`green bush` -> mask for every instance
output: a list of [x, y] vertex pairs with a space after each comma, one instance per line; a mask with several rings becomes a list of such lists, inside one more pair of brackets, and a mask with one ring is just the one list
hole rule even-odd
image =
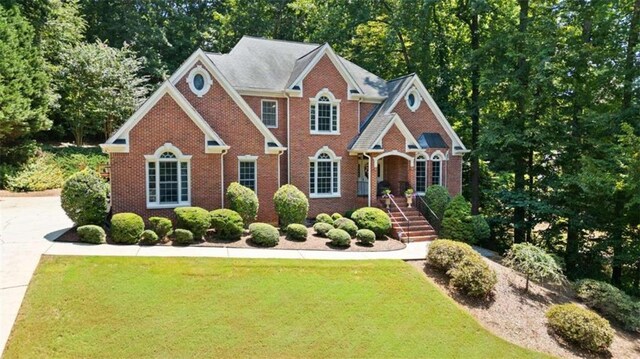
[[228, 209], [218, 209], [210, 212], [211, 223], [211, 227], [215, 229], [217, 237], [224, 240], [233, 240], [240, 239], [243, 233], [244, 225], [242, 217], [235, 211]]
[[103, 228], [99, 226], [95, 225], [85, 225], [77, 228], [77, 233], [81, 242], [98, 244], [106, 242], [106, 234]]
[[333, 226], [327, 223], [321, 222], [319, 222], [314, 224], [313, 228], [316, 234], [322, 237], [326, 237], [328, 231], [335, 228]]
[[277, 245], [279, 241], [279, 232], [277, 228], [269, 224], [256, 222], [250, 225], [249, 228], [252, 242], [258, 246], [267, 247], [272, 247]]
[[526, 279], [525, 292], [528, 291], [530, 279], [538, 282], [547, 281], [556, 283], [561, 281], [563, 278], [560, 268], [554, 258], [548, 254], [541, 248], [529, 243], [515, 243], [506, 254], [504, 264], [524, 274]]
[[187, 245], [193, 243], [194, 237], [193, 233], [190, 231], [185, 229], [179, 228], [174, 231], [174, 238], [173, 243], [181, 245]]
[[358, 228], [363, 229], [368, 229], [374, 232], [377, 238], [380, 238], [387, 234], [392, 228], [391, 221], [387, 213], [378, 208], [370, 207], [364, 207], [357, 210], [352, 214], [351, 219], [354, 220]]
[[346, 218], [340, 218], [334, 222], [334, 227], [346, 231], [353, 238], [354, 238], [358, 230], [358, 228], [356, 224], [353, 220]]
[[288, 237], [293, 240], [300, 241], [305, 241], [307, 238], [308, 232], [307, 227], [301, 224], [294, 223], [287, 226], [286, 231]]
[[590, 279], [584, 279], [576, 282], [576, 292], [578, 297], [588, 306], [596, 310], [605, 316], [622, 324], [625, 329], [633, 331], [640, 331], [640, 302], [635, 301], [628, 295], [621, 290], [607, 283]]
[[304, 224], [305, 220], [306, 220], [309, 206], [308, 200], [303, 192], [302, 192], [292, 185], [288, 184], [280, 187], [273, 196], [276, 212], [278, 214], [281, 226], [285, 228], [292, 223], [297, 223]]
[[111, 220], [111, 238], [115, 243], [126, 244], [133, 244], [138, 243], [144, 230], [144, 221], [140, 216], [134, 213], [116, 213]]
[[151, 227], [151, 231], [152, 229], [161, 240], [165, 238], [173, 233], [173, 224], [170, 219], [163, 217], [150, 217], [149, 220]]
[[451, 279], [450, 283], [453, 287], [467, 295], [477, 297], [483, 297], [488, 295], [493, 289], [497, 281], [497, 275], [480, 256], [472, 255], [465, 255], [461, 261], [453, 266], [447, 273]]
[[491, 233], [489, 225], [483, 215], [476, 215], [472, 216], [472, 220], [474, 243], [478, 243], [486, 241], [490, 237]]
[[575, 344], [584, 349], [594, 352], [603, 352], [607, 350], [613, 341], [614, 332], [608, 321], [591, 311], [583, 308], [575, 304], [570, 304], [554, 305], [547, 311], [546, 316], [550, 327], [560, 336], [566, 340]]
[[64, 176], [62, 172], [55, 162], [50, 154], [43, 153], [33, 158], [32, 158], [23, 166], [12, 175], [7, 176], [5, 185], [8, 190], [17, 192], [32, 191], [41, 191], [49, 189], [60, 188], [64, 182]]
[[343, 217], [353, 219], [352, 217], [353, 213], [358, 209], [350, 209], [352, 210], [348, 210], [345, 212]]
[[449, 270], [457, 263], [461, 262], [465, 256], [473, 256], [478, 255], [468, 244], [460, 242], [444, 239], [437, 239], [430, 244], [428, 248], [427, 258], [427, 262], [431, 265], [445, 272]]
[[458, 195], [450, 202], [444, 214], [441, 224], [441, 230], [440, 234], [442, 237], [465, 242], [473, 244], [475, 241], [473, 222], [471, 214], [471, 205], [466, 201], [462, 195]]
[[254, 191], [247, 187], [243, 186], [237, 182], [233, 182], [227, 187], [226, 198], [229, 209], [236, 211], [241, 217], [245, 225], [247, 225], [255, 220], [259, 207], [258, 197]]
[[205, 209], [198, 207], [181, 207], [173, 209], [176, 215], [177, 221], [177, 228], [187, 229], [192, 232], [194, 239], [199, 240], [204, 236], [211, 223], [210, 213]]
[[440, 185], [433, 185], [428, 187], [425, 193], [425, 201], [434, 212], [441, 220], [444, 216], [445, 211], [448, 205], [451, 200], [448, 190], [444, 187]]
[[108, 206], [107, 198], [108, 192], [108, 184], [95, 172], [86, 170], [73, 175], [64, 183], [61, 194], [61, 204], [63, 209], [67, 215], [76, 225], [80, 226], [88, 224], [102, 225], [106, 217]]
[[316, 223], [320, 222], [325, 223], [332, 225], [334, 225], [334, 220], [332, 217], [325, 213], [321, 213], [316, 216]]
[[109, 161], [108, 155], [103, 153], [99, 147], [79, 147], [75, 146], [63, 147], [54, 147], [45, 145], [43, 148], [44, 152], [52, 155], [54, 161], [62, 171], [65, 178], [66, 178], [79, 171], [87, 169], [92, 170], [96, 170], [101, 166], [108, 165]]
[[144, 230], [141, 236], [140, 243], [144, 244], [148, 244], [150, 245], [158, 243], [159, 239], [159, 237], [153, 230], [147, 229], [148, 230]]
[[341, 214], [336, 212], [331, 215], [331, 217], [334, 221], [343, 217]]
[[327, 232], [327, 237], [331, 240], [331, 244], [335, 246], [339, 246], [344, 247], [349, 246], [351, 242], [351, 237], [348, 232], [345, 231], [341, 229], [334, 228]]
[[371, 245], [375, 242], [376, 238], [375, 234], [373, 231], [366, 229], [359, 229], [356, 234], [356, 238], [358, 242], [364, 245]]
[[16, 165], [8, 164], [4, 163], [0, 163], [0, 189], [6, 189], [7, 187], [7, 182], [9, 178], [15, 176], [19, 169]]

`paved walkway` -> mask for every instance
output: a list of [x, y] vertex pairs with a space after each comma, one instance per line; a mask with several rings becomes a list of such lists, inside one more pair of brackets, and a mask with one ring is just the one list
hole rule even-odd
[[403, 250], [380, 252], [352, 252], [305, 250], [287, 250], [244, 248], [184, 247], [154, 246], [150, 247], [110, 245], [96, 245], [73, 243], [57, 243], [52, 241], [73, 225], [60, 208], [60, 199], [57, 195], [49, 197], [0, 197], [0, 354], [4, 348], [28, 285], [42, 254], [53, 255], [99, 255], [122, 256], [170, 256], [203, 257], [267, 258], [319, 259], [338, 260], [397, 259], [424, 259], [427, 243], [411, 243]]

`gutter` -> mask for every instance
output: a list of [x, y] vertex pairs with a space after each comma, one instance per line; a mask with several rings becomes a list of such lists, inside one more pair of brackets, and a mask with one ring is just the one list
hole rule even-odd
[[224, 189], [224, 155], [227, 154], [228, 150], [224, 149], [221, 153], [221, 158], [220, 156], [221, 162], [221, 172], [220, 170], [221, 176], [221, 208], [225, 208], [224, 196], [225, 198]]

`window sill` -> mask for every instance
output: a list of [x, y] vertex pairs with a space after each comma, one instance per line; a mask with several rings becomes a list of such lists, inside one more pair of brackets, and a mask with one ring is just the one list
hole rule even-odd
[[338, 193], [336, 194], [311, 194], [310, 193], [309, 198], [317, 199], [326, 198], [340, 198], [342, 194]]
[[314, 131], [310, 131], [310, 134], [313, 135], [340, 135], [340, 133], [338, 132], [332, 132]]
[[183, 202], [181, 203], [161, 204], [155, 204], [147, 203], [146, 209], [169, 209], [181, 207], [191, 206], [191, 202]]

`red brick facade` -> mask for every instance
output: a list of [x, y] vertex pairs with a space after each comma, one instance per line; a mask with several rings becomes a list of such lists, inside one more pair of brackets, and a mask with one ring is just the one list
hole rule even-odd
[[[165, 94], [129, 132], [129, 153], [110, 153], [113, 212], [135, 212], [146, 218], [153, 216], [172, 216], [173, 209], [147, 209], [145, 155], [151, 155], [165, 143], [170, 143], [186, 155], [192, 156], [190, 162], [191, 205], [211, 210], [223, 206], [224, 191], [231, 182], [239, 180], [239, 156], [257, 156], [257, 193], [260, 203], [258, 221], [277, 222], [272, 199], [279, 186], [289, 181], [309, 196], [309, 159], [326, 146], [340, 159], [340, 195], [332, 198], [310, 198], [309, 218], [321, 212], [341, 212], [367, 205], [368, 197], [357, 196], [358, 159], [363, 154], [349, 153], [349, 146], [358, 135], [361, 123], [376, 105], [349, 98], [348, 84], [326, 54], [304, 78], [302, 97], [274, 97], [247, 95], [241, 97], [258, 117], [261, 113], [261, 99], [277, 100], [278, 126], [269, 130], [287, 150], [279, 154], [265, 154], [265, 137], [221, 83], [216, 80], [216, 75], [210, 73], [213, 82], [208, 92], [201, 97], [194, 95], [187, 82], [188, 70], [173, 85], [230, 149], [225, 153], [205, 153], [203, 144], [205, 135], [171, 96]], [[394, 109], [415, 139], [423, 132], [438, 132], [450, 148], [441, 150], [448, 158], [443, 164], [443, 178], [452, 195], [461, 192], [461, 176], [462, 156], [451, 156], [452, 141], [424, 100], [415, 112], [410, 111], [402, 98]], [[311, 134], [309, 123], [310, 98], [327, 88], [339, 102], [339, 134]], [[396, 155], [384, 156], [384, 179], [390, 181], [394, 192], [400, 191], [399, 182], [404, 181], [415, 187], [415, 172], [408, 159]], [[382, 140], [383, 154], [394, 150], [415, 158], [416, 151], [407, 151], [405, 138], [398, 127], [393, 125]], [[376, 177], [370, 180], [370, 190], [375, 204]], [[374, 158], [382, 153], [371, 151], [370, 169], [374, 169]], [[200, 66], [208, 68], [198, 61], [190, 67]], [[429, 149], [426, 154], [432, 155], [435, 150]]]

